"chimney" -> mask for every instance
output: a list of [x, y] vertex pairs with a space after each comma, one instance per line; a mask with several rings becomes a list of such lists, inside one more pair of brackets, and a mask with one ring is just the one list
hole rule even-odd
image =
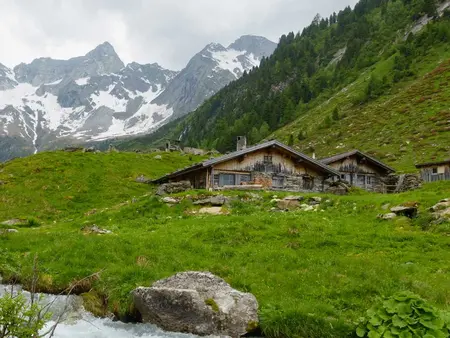
[[245, 136], [238, 136], [237, 139], [237, 151], [243, 150], [247, 148], [247, 140]]
[[312, 158], [313, 159], [315, 160], [316, 158], [316, 153], [314, 152], [313, 151]]

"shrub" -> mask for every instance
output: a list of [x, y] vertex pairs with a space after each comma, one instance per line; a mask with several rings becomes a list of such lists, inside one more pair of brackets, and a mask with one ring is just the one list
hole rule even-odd
[[0, 338], [25, 337], [39, 337], [39, 332], [44, 326], [46, 321], [50, 319], [50, 313], [42, 317], [42, 309], [37, 303], [29, 304], [23, 294], [11, 295], [9, 293], [0, 298]]
[[356, 331], [357, 337], [367, 337], [371, 338], [386, 337], [397, 337], [412, 338], [416, 337], [437, 338], [445, 338], [450, 336], [450, 314], [442, 312], [438, 310], [414, 293], [408, 292], [403, 292], [384, 300], [375, 305], [367, 311], [368, 318], [363, 318], [360, 323]]

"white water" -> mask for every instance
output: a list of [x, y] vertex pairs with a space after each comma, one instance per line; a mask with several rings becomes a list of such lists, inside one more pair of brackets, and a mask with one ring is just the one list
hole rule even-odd
[[[148, 337], [161, 338], [193, 338], [198, 336], [176, 333], [171, 333], [165, 332], [153, 325], [145, 324], [128, 324], [120, 322], [115, 322], [110, 319], [96, 318], [91, 314], [85, 311], [83, 307], [81, 298], [76, 296], [66, 296], [38, 295], [40, 298], [40, 303], [44, 306], [51, 303], [50, 310], [53, 316], [53, 322], [49, 322], [43, 333], [53, 326], [58, 317], [63, 314], [63, 322], [57, 326], [53, 337], [58, 338], [129, 338], [140, 337], [144, 338]], [[0, 285], [0, 298], [7, 292], [11, 292], [11, 286]], [[14, 293], [19, 291], [21, 287], [14, 287]], [[29, 298], [30, 294], [27, 292], [22, 292]]]

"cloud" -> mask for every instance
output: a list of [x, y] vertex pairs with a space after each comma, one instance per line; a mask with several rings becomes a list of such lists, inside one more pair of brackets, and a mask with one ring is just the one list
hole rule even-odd
[[50, 57], [64, 59], [84, 54], [102, 42], [109, 40], [125, 63], [135, 61], [143, 63], [157, 62], [167, 68], [181, 69], [193, 55], [210, 42], [217, 42], [227, 45], [242, 35], [247, 34], [262, 35], [276, 42], [282, 34], [299, 31], [309, 24], [317, 13], [326, 16], [349, 5], [353, 6], [357, 0], [182, 0], [79, 0], [75, 1], [57, 0], [2, 0], [0, 36], [0, 62], [12, 67], [21, 62], [29, 62], [38, 57]]

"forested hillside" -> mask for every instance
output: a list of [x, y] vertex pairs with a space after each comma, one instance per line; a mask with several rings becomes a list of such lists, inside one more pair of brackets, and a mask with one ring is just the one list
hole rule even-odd
[[[361, 0], [353, 10], [349, 7], [327, 18], [315, 17], [311, 25], [300, 33], [283, 35], [274, 54], [239, 80], [232, 83], [187, 117], [169, 124], [156, 133], [145, 138], [129, 141], [121, 146], [128, 148], [139, 148], [166, 138], [182, 139], [183, 144], [217, 149], [222, 152], [233, 149], [236, 135], [247, 135], [251, 144], [275, 136], [304, 151], [315, 151], [322, 155], [357, 147], [392, 161], [402, 158], [401, 168], [410, 168], [415, 159], [411, 151], [418, 151], [405, 142], [414, 142], [414, 136], [421, 141], [425, 149], [419, 149], [426, 159], [427, 146], [433, 149], [433, 157], [445, 156], [449, 149], [443, 140], [449, 128], [443, 129], [448, 114], [445, 89], [450, 74], [447, 66], [438, 64], [450, 58], [450, 12], [447, 8], [449, 3], [430, 0]], [[375, 140], [372, 127], [367, 121], [389, 125], [394, 132], [392, 136]], [[421, 82], [425, 81], [422, 76], [437, 69], [426, 78], [438, 80], [438, 84], [428, 80], [428, 92], [421, 94]], [[441, 123], [439, 131], [425, 130], [418, 136], [417, 126], [435, 126], [435, 122]], [[426, 114], [417, 106], [424, 102], [432, 106], [421, 106], [427, 110]], [[379, 147], [385, 144], [389, 146], [382, 152]], [[414, 128], [410, 128], [410, 121], [414, 123]], [[364, 131], [368, 131], [368, 137], [364, 137]], [[404, 95], [404, 91], [408, 91], [410, 95]], [[434, 114], [440, 114], [434, 120]]]

